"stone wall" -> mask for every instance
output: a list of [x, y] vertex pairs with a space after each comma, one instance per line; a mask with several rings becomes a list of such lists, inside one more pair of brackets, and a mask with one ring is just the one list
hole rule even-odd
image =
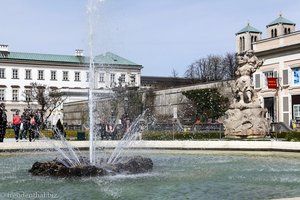
[[231, 85], [235, 82], [231, 81], [224, 81], [220, 82], [204, 83], [190, 86], [175, 88], [163, 90], [159, 90], [155, 92], [156, 95], [154, 100], [155, 114], [160, 115], [172, 115], [173, 117], [174, 111], [179, 110], [179, 106], [185, 103], [186, 99], [184, 95], [182, 95], [182, 92], [198, 89], [211, 88], [215, 87], [222, 88], [221, 90], [222, 94], [228, 96], [231, 101], [232, 94], [231, 89]]
[[[182, 92], [191, 90], [209, 88], [216, 87], [221, 88], [220, 90], [223, 95], [225, 95], [231, 99], [232, 95], [231, 90], [231, 86], [234, 81], [223, 81], [221, 82], [217, 82], [198, 84], [190, 86], [181, 87], [169, 89], [155, 91], [154, 106], [154, 114], [159, 115], [174, 116], [174, 112], [179, 114], [180, 110], [179, 106], [185, 104], [187, 99], [186, 99]], [[63, 113], [64, 115], [63, 120], [64, 124], [72, 125], [77, 126], [81, 125], [87, 118], [88, 114], [88, 110], [87, 101], [80, 101], [74, 102], [64, 103], [63, 108]]]

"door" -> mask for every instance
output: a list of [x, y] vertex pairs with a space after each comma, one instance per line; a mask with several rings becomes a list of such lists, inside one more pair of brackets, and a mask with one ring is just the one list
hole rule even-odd
[[275, 115], [274, 108], [275, 104], [274, 101], [274, 97], [266, 97], [268, 98], [264, 98], [264, 108], [266, 108], [268, 112], [267, 111], [267, 115], [266, 117], [270, 119], [273, 123], [275, 120]]

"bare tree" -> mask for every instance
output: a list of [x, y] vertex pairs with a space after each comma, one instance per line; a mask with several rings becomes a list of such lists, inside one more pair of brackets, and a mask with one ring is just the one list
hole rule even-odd
[[173, 68], [171, 73], [171, 77], [176, 78], [178, 78], [178, 72]]
[[[42, 85], [35, 82], [34, 82], [32, 83], [31, 84], [31, 91], [32, 99], [36, 101], [39, 105], [40, 107], [42, 124], [44, 124], [44, 119], [48, 119], [56, 108], [58, 108], [65, 101], [66, 97], [64, 97], [64, 93], [60, 92], [60, 90], [56, 88], [52, 88], [45, 86], [47, 85]], [[44, 115], [47, 114], [46, 116]]]
[[234, 78], [234, 73], [236, 70], [235, 55], [230, 53], [227, 53], [224, 57], [217, 55], [209, 55], [205, 58], [201, 58], [195, 62], [188, 66], [188, 67], [185, 73], [185, 77], [193, 80], [198, 80], [202, 82], [214, 81], [225, 80]]
[[237, 69], [236, 56], [234, 53], [226, 53], [223, 59], [223, 63], [224, 67], [226, 70], [226, 79], [230, 79], [229, 80], [236, 78], [236, 74], [235, 73]]

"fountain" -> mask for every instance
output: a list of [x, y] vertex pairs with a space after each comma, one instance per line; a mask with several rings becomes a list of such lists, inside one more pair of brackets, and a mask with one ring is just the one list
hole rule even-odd
[[140, 115], [130, 127], [128, 131], [127, 131], [110, 158], [106, 159], [103, 158], [96, 160], [95, 143], [96, 139], [94, 131], [95, 129], [95, 120], [94, 112], [96, 108], [94, 94], [96, 90], [95, 87], [95, 77], [94, 79], [95, 70], [93, 50], [94, 38], [94, 29], [96, 25], [95, 20], [94, 12], [97, 11], [97, 3], [105, 2], [103, 0], [97, 1], [89, 0], [87, 8], [89, 19], [89, 47], [90, 51], [89, 58], [89, 96], [88, 100], [89, 110], [89, 159], [85, 157], [79, 157], [74, 149], [66, 140], [62, 135], [63, 135], [57, 127], [54, 128], [60, 137], [60, 139], [63, 147], [59, 148], [52, 142], [50, 142], [56, 150], [58, 150], [63, 158], [59, 158], [52, 161], [42, 162], [35, 162], [29, 171], [34, 175], [41, 176], [57, 176], [61, 177], [78, 176], [99, 176], [120, 174], [144, 173], [152, 170], [153, 166], [153, 162], [150, 158], [146, 158], [139, 156], [129, 157], [125, 155], [121, 156], [129, 148], [132, 141], [136, 139], [141, 132], [143, 126], [139, 123], [145, 114]]
[[[143, 131], [144, 114], [138, 117], [117, 147], [113, 152], [105, 149], [98, 154], [100, 158], [110, 153], [109, 159], [96, 159], [93, 129], [93, 122], [90, 126], [90, 152], [80, 152], [74, 148], [61, 136], [61, 145], [57, 145], [53, 141], [48, 140], [57, 151], [45, 152], [38, 151], [33, 154], [28, 152], [8, 153], [0, 153], [0, 199], [86, 199], [200, 199], [276, 199], [300, 196], [300, 158], [299, 153], [267, 152], [236, 152], [198, 151], [140, 150], [136, 152], [128, 148], [133, 140]], [[236, 111], [241, 113], [250, 112], [251, 108], [260, 111], [258, 115], [263, 115], [251, 87], [249, 90], [238, 89], [236, 101], [228, 112], [228, 116]], [[230, 129], [238, 137], [249, 134], [246, 128], [239, 131], [232, 125], [228, 125], [226, 131], [230, 137]], [[248, 76], [240, 77], [240, 81], [246, 83], [250, 81]], [[93, 89], [90, 89], [90, 105], [92, 105]], [[258, 127], [256, 133], [265, 134]], [[126, 151], [133, 156], [129, 157], [124, 155]], [[146, 155], [150, 159], [139, 156], [140, 154]], [[31, 165], [31, 173], [26, 173]], [[41, 162], [32, 163], [38, 158]], [[90, 108], [90, 116], [93, 120], [92, 112]], [[250, 94], [244, 99], [245, 94]], [[50, 161], [53, 157], [58, 158]], [[55, 177], [69, 177], [67, 178], [59, 178]]]

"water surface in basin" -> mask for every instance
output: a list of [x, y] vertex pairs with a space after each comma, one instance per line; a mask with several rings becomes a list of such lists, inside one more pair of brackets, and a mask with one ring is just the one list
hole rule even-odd
[[[151, 173], [132, 175], [121, 175], [105, 177], [71, 178], [36, 177], [31, 175], [28, 170], [35, 161], [51, 160], [58, 155], [54, 152], [14, 153], [4, 153], [0, 154], [0, 194], [2, 199], [25, 197], [36, 197], [48, 199], [127, 199], [221, 199], [268, 199], [294, 197], [300, 197], [300, 153], [260, 152], [228, 152], [206, 151], [139, 151], [131, 153], [150, 157], [154, 163], [154, 168]], [[82, 153], [88, 156], [88, 152]]]

